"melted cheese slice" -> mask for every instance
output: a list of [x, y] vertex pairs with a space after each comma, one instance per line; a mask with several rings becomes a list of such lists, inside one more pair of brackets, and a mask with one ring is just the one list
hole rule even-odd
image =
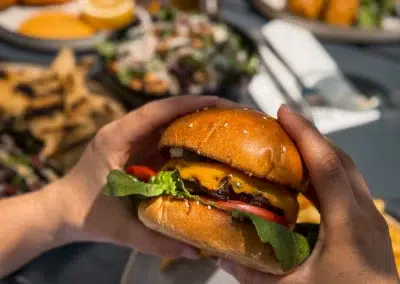
[[283, 210], [285, 216], [290, 223], [294, 224], [296, 221], [299, 209], [297, 198], [297, 194], [283, 187], [263, 179], [248, 176], [242, 172], [234, 169], [226, 165], [214, 163], [192, 162], [181, 159], [169, 160], [162, 170], [170, 170], [177, 169], [179, 172], [182, 179], [187, 180], [197, 180], [202, 186], [207, 188], [210, 190], [218, 190], [224, 177], [230, 176], [230, 184], [234, 192], [238, 194], [242, 193], [249, 194], [254, 196], [261, 195], [270, 201], [271, 205], [272, 205]]

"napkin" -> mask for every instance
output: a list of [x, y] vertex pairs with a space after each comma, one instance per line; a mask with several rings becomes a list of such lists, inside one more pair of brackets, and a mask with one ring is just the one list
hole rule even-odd
[[[313, 120], [318, 129], [325, 134], [369, 123], [379, 119], [381, 115], [380, 111], [376, 109], [379, 104], [378, 98], [366, 98], [347, 80], [335, 62], [310, 32], [301, 27], [279, 20], [274, 20], [263, 27], [261, 31], [262, 34], [286, 62], [301, 81], [305, 87], [316, 90], [319, 97], [323, 100], [325, 104], [311, 105], [311, 111]], [[288, 102], [268, 72], [262, 72], [254, 77], [249, 86], [249, 93], [262, 110], [272, 116], [276, 117], [277, 110], [281, 104]], [[264, 62], [274, 74], [275, 78], [279, 80], [281, 85], [294, 101], [299, 101], [303, 99], [302, 92], [292, 74], [270, 49], [267, 45], [259, 43], [259, 51]]]

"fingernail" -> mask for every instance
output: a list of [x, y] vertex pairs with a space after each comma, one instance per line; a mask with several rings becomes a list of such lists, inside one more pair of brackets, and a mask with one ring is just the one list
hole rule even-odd
[[196, 260], [200, 258], [200, 255], [198, 251], [194, 249], [185, 249], [183, 252], [182, 256], [188, 259], [192, 259]]
[[281, 109], [285, 111], [290, 113], [294, 113], [293, 109], [287, 105], [285, 104], [281, 104], [280, 109]]

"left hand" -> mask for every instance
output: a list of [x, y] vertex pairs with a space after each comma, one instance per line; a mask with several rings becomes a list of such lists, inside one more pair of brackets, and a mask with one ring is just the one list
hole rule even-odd
[[199, 253], [193, 248], [175, 240], [167, 238], [145, 227], [136, 217], [136, 213], [126, 199], [111, 198], [102, 195], [102, 188], [106, 182], [107, 173], [113, 169], [123, 169], [128, 161], [134, 164], [149, 165], [156, 169], [162, 165], [163, 160], [158, 151], [158, 143], [163, 127], [180, 116], [207, 107], [214, 107], [233, 104], [227, 101], [213, 97], [184, 96], [172, 98], [151, 103], [102, 128], [87, 148], [77, 165], [59, 182], [59, 190], [55, 190], [56, 199], [62, 214], [64, 226], [63, 235], [70, 240], [104, 241], [132, 247], [142, 252], [178, 258], [180, 257], [197, 258]]

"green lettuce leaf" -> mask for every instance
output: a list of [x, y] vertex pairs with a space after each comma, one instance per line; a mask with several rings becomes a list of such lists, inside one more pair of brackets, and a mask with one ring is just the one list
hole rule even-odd
[[311, 250], [307, 238], [297, 233], [291, 231], [287, 228], [279, 224], [273, 223], [254, 215], [235, 210], [234, 210], [231, 215], [236, 218], [242, 219], [247, 217], [251, 220], [255, 227], [260, 238], [263, 243], [269, 243], [272, 247], [278, 260], [280, 261], [284, 270], [287, 271], [299, 266], [310, 254]]
[[167, 195], [191, 199], [195, 199], [199, 198], [191, 194], [186, 189], [177, 171], [161, 171], [154, 177], [152, 177], [148, 183], [141, 182], [135, 177], [118, 170], [113, 170], [108, 174], [107, 183], [103, 190], [103, 193], [108, 196], [123, 197], [133, 195], [139, 195], [147, 197], [154, 197], [163, 195]]
[[103, 42], [97, 46], [97, 51], [104, 57], [108, 60], [114, 57], [117, 51], [117, 49], [116, 44], [115, 44], [111, 42]]

